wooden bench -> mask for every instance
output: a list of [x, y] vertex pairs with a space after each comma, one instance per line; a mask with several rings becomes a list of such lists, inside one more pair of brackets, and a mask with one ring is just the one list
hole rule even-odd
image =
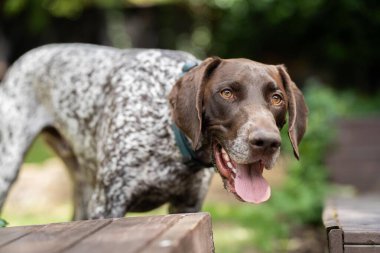
[[335, 197], [331, 198], [326, 202], [323, 214], [323, 222], [326, 229], [328, 241], [328, 248], [330, 253], [359, 253], [380, 252], [380, 140], [380, 118], [373, 118], [371, 119], [359, 119], [343, 120], [338, 123], [338, 135], [333, 149], [327, 160], [327, 164], [331, 169], [330, 173], [331, 181], [335, 183], [353, 186], [359, 194], [355, 196], [348, 197]]
[[324, 225], [327, 231], [328, 241], [328, 248], [331, 253], [369, 253], [380, 252], [380, 196], [362, 196], [355, 198], [334, 198], [329, 200], [324, 210], [323, 217]]
[[214, 252], [214, 249], [211, 226], [211, 220], [209, 214], [205, 213], [199, 213], [195, 214], [180, 214], [160, 216], [142, 217], [79, 221], [44, 225], [14, 227], [4, 228], [0, 229], [0, 253], [40, 253], [44, 252], [81, 253], [89, 252], [94, 253], [117, 253], [121, 252], [125, 253], [140, 252], [152, 253], [197, 252], [203, 253]]

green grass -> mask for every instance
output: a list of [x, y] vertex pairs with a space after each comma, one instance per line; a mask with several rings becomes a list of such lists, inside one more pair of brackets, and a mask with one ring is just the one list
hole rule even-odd
[[26, 155], [24, 162], [27, 163], [41, 163], [45, 161], [50, 158], [54, 157], [55, 155], [53, 151], [48, 146], [44, 141], [42, 137], [40, 135], [33, 143]]
[[71, 220], [72, 216], [73, 206], [69, 203], [62, 203], [64, 204], [55, 207], [48, 210], [34, 209], [27, 210], [13, 211], [12, 213], [8, 212], [3, 212], [1, 216], [5, 217], [7, 222], [8, 222], [8, 226], [21, 226], [42, 224], [55, 223], [66, 222]]

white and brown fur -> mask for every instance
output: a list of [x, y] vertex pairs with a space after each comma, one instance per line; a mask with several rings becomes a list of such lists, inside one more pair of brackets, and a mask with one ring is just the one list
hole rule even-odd
[[66, 164], [75, 182], [75, 219], [111, 217], [121, 217], [128, 211], [142, 211], [151, 209], [167, 202], [171, 203], [170, 208], [171, 212], [191, 212], [200, 210], [206, 191], [213, 172], [211, 168], [197, 171], [190, 170], [184, 165], [171, 128], [172, 121], [167, 96], [180, 75], [182, 68], [186, 61], [197, 61], [192, 55], [183, 52], [162, 50], [122, 50], [100, 46], [81, 44], [61, 44], [44, 46], [28, 52], [13, 64], [0, 85], [0, 207], [4, 202], [10, 187], [16, 178], [25, 153], [38, 134], [42, 133]]

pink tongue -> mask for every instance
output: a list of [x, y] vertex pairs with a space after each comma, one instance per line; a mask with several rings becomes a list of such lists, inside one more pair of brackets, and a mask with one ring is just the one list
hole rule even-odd
[[237, 165], [237, 174], [235, 180], [235, 189], [240, 198], [247, 202], [252, 202], [257, 204], [265, 201], [269, 199], [271, 192], [270, 187], [267, 182], [262, 175], [262, 170], [260, 167], [260, 163], [256, 163], [250, 166], [248, 165]]

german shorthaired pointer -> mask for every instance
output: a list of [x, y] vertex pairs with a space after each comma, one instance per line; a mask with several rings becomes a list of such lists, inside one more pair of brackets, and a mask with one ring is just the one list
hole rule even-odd
[[[188, 53], [165, 50], [122, 50], [101, 46], [81, 44], [59, 44], [40, 47], [25, 54], [10, 68], [0, 86], [0, 207], [4, 201], [10, 186], [16, 178], [25, 153], [36, 136], [42, 132], [47, 141], [67, 165], [75, 183], [75, 219], [114, 217], [124, 216], [127, 211], [147, 211], [169, 201], [169, 212], [199, 212], [213, 173], [211, 168], [213, 163], [224, 181], [225, 188], [242, 201], [257, 203], [265, 201], [270, 197], [270, 189], [262, 174], [264, 168], [270, 169], [278, 156], [281, 143], [279, 131], [285, 123], [288, 110], [289, 134], [295, 155], [298, 159], [298, 145], [306, 129], [307, 109], [302, 94], [290, 78], [283, 66], [267, 65], [245, 59], [231, 59], [209, 58], [201, 62]], [[182, 69], [187, 61], [199, 64], [181, 76]], [[183, 154], [189, 154], [193, 162], [183, 162]]]

